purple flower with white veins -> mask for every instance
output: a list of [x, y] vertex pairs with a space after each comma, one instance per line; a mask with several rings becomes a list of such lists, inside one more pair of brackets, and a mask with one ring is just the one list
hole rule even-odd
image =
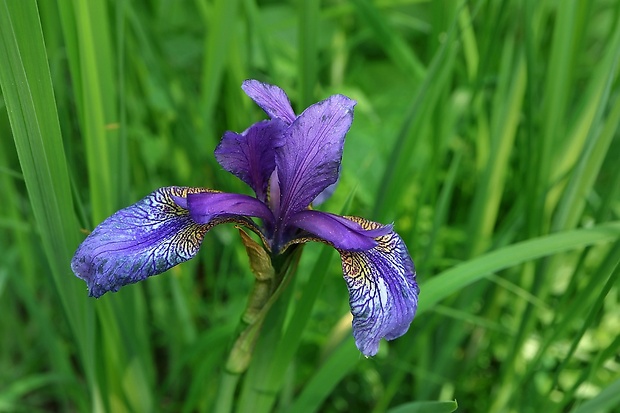
[[[87, 282], [90, 296], [99, 297], [107, 292], [160, 273], [195, 256], [206, 233], [215, 225], [231, 222], [246, 227], [260, 236], [266, 250], [274, 257], [293, 245], [313, 241], [330, 244], [340, 252], [344, 277], [348, 287], [356, 345], [365, 356], [376, 355], [381, 338], [394, 339], [407, 332], [416, 312], [419, 291], [414, 265], [403, 241], [390, 225], [384, 225], [358, 217], [342, 216], [310, 209], [310, 205], [317, 196], [338, 180], [345, 136], [352, 123], [355, 101], [343, 95], [334, 95], [309, 107], [301, 115], [296, 116], [284, 91], [278, 87], [253, 80], [243, 82], [243, 89], [271, 118], [255, 123], [242, 133], [226, 132], [215, 151], [216, 158], [222, 167], [238, 177], [254, 190], [256, 197], [241, 194], [225, 193], [209, 189], [171, 186], [158, 189], [135, 204], [117, 212], [97, 226], [79, 247], [71, 263], [74, 273]], [[252, 218], [261, 219], [259, 225]]]

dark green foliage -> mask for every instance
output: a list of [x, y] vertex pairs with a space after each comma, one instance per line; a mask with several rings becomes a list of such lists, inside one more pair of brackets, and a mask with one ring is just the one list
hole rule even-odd
[[212, 153], [224, 130], [240, 130], [264, 116], [240, 90], [241, 81], [250, 77], [277, 84], [289, 92], [296, 110], [336, 92], [358, 100], [354, 124], [347, 138], [339, 188], [324, 208], [394, 224], [414, 257], [421, 289], [419, 313], [405, 337], [383, 344], [375, 359], [363, 359], [352, 342], [346, 290], [336, 253], [320, 245], [305, 245], [298, 272], [269, 314], [252, 363], [234, 395], [234, 408], [240, 412], [439, 412], [454, 409], [465, 412], [603, 412], [618, 409], [620, 305], [618, 285], [620, 254], [620, 87], [620, 2], [614, 0], [330, 1], [201, 0], [193, 2], [153, 0], [66, 1], [0, 0], [0, 83], [2, 90], [0, 141], [0, 411], [177, 412], [212, 411], [223, 376], [223, 367], [253, 281], [242, 245], [233, 227], [218, 227], [208, 234], [198, 258], [166, 273], [97, 300], [87, 298], [86, 286], [70, 272], [69, 261], [84, 233], [110, 214], [163, 185], [203, 186], [237, 193], [247, 189], [217, 164]]

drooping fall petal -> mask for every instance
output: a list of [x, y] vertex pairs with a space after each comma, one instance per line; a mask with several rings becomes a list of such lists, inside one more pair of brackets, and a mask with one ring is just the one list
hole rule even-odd
[[173, 197], [184, 197], [189, 193], [211, 191], [206, 189], [181, 187], [164, 187], [155, 191], [136, 203], [115, 213], [97, 226], [78, 248], [71, 262], [72, 271], [87, 282], [90, 296], [99, 297], [109, 291], [116, 291], [123, 286], [163, 272], [174, 266], [190, 259], [198, 252], [204, 236], [209, 229], [224, 220], [218, 219], [202, 224], [195, 223], [191, 218], [188, 211], [175, 203]]
[[382, 226], [377, 228], [369, 229], [363, 227], [353, 220], [333, 214], [314, 210], [306, 210], [295, 213], [288, 222], [291, 225], [304, 230], [317, 237], [317, 240], [326, 241], [337, 249], [356, 251], [363, 251], [368, 250], [378, 245], [376, 238], [391, 232], [391, 226]]
[[[378, 245], [366, 251], [353, 251], [339, 250], [341, 257], [344, 276], [349, 291], [351, 311], [353, 316], [353, 333], [357, 347], [366, 356], [372, 356], [377, 353], [381, 338], [391, 340], [401, 336], [407, 331], [415, 315], [417, 308], [419, 289], [416, 280], [415, 268], [405, 244], [397, 233], [392, 232], [377, 238]], [[373, 229], [380, 228], [381, 224], [355, 217], [348, 217], [366, 228]]]
[[333, 95], [327, 99], [310, 106], [298, 117], [284, 133], [282, 137], [283, 144], [276, 147], [276, 164], [280, 185], [280, 214], [285, 221], [296, 212], [304, 210], [318, 194], [338, 179], [345, 136], [352, 123], [355, 101], [343, 95]]
[[180, 205], [187, 208], [190, 212], [191, 218], [197, 223], [201, 224], [210, 222], [214, 219], [223, 218], [252, 217], [258, 217], [269, 223], [274, 223], [274, 218], [272, 212], [264, 203], [248, 195], [218, 192], [204, 192], [200, 193], [191, 193], [187, 195], [186, 200], [180, 199], [174, 199]]

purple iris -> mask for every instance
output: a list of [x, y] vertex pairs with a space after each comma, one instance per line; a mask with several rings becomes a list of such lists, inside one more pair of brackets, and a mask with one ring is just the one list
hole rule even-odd
[[243, 83], [243, 89], [271, 118], [255, 123], [242, 133], [226, 132], [215, 151], [216, 158], [222, 167], [238, 177], [252, 188], [256, 196], [226, 193], [204, 188], [166, 187], [158, 189], [137, 203], [117, 212], [97, 226], [79, 247], [70, 265], [76, 275], [87, 282], [90, 296], [99, 297], [107, 292], [160, 273], [195, 256], [206, 233], [215, 225], [230, 222], [245, 226], [259, 235], [267, 251], [273, 256], [283, 253], [291, 246], [309, 241], [320, 241], [331, 245], [340, 252], [344, 277], [348, 287], [353, 318], [353, 332], [357, 347], [366, 356], [376, 355], [381, 338], [395, 339], [406, 332], [415, 315], [419, 293], [414, 265], [403, 241], [390, 225], [384, 225], [358, 217], [342, 216], [310, 209], [311, 203], [338, 180], [345, 136], [352, 123], [355, 101], [343, 95], [334, 95], [309, 107], [297, 117], [284, 90], [252, 79]]

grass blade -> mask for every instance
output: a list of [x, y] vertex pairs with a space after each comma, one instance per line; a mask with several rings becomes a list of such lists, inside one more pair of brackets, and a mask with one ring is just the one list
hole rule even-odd
[[483, 278], [487, 275], [524, 262], [570, 250], [581, 248], [594, 244], [615, 241], [620, 235], [620, 221], [602, 224], [592, 228], [561, 232], [517, 243], [485, 254], [447, 270], [421, 285], [422, 292], [418, 308], [418, 314], [424, 313], [438, 302], [468, 285]]
[[68, 264], [78, 243], [78, 226], [74, 215], [68, 173], [42, 33], [35, 1], [26, 0], [22, 2], [3, 1], [0, 5], [0, 58], [4, 63], [0, 68], [0, 81], [8, 111], [14, 140], [35, 219], [60, 300], [79, 350], [81, 365], [87, 378], [92, 402], [92, 411], [101, 411], [100, 396], [93, 361], [94, 348], [93, 311], [87, 304], [82, 283], [71, 275]]

